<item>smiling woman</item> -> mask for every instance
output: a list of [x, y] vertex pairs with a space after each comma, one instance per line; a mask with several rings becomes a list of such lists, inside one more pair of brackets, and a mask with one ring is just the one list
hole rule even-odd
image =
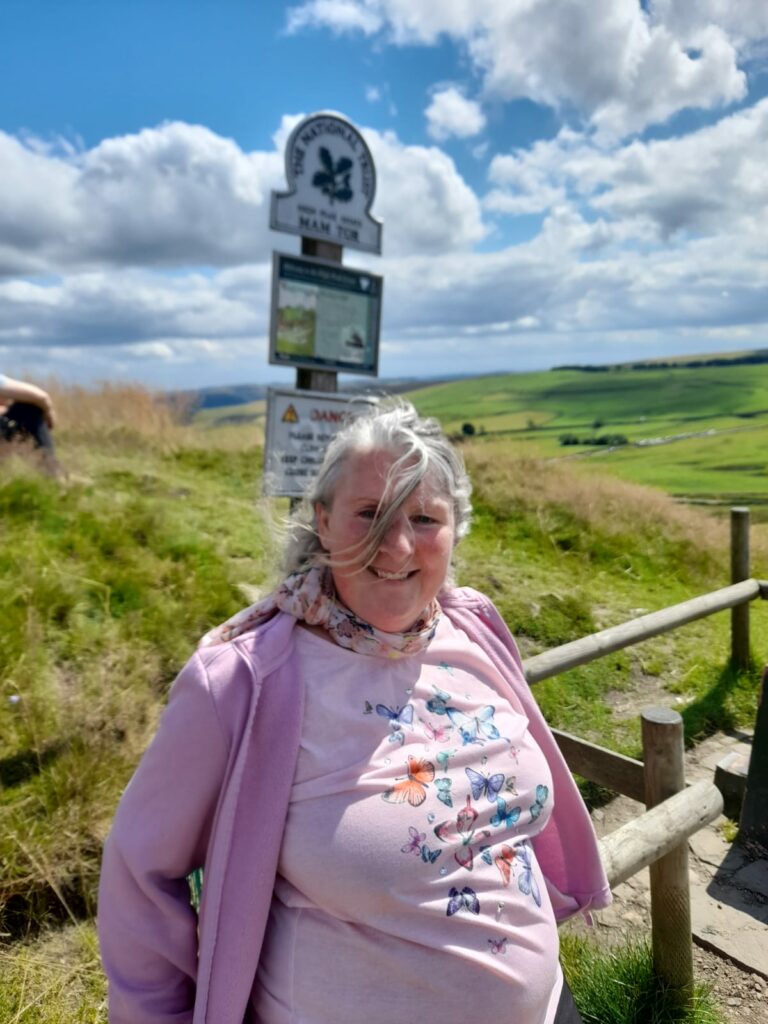
[[[105, 849], [98, 918], [113, 1024], [155, 1024], [172, 1019], [214, 1024], [260, 1023], [383, 1024], [417, 1014], [423, 1024], [442, 1024], [476, 1015], [478, 991], [488, 1016], [517, 1024], [571, 1024], [580, 1020], [559, 967], [557, 921], [611, 900], [591, 824], [556, 744], [527, 688], [515, 643], [489, 599], [450, 581], [451, 552], [468, 528], [470, 487], [461, 458], [435, 424], [402, 405], [361, 415], [332, 442], [315, 486], [293, 524], [284, 580], [271, 595], [210, 632], [178, 678], [156, 736], [122, 799]], [[199, 920], [190, 905], [187, 875], [205, 869]]]

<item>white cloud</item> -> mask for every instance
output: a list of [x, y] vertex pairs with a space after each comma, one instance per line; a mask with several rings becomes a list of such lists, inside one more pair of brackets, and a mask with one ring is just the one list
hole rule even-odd
[[365, 97], [368, 102], [375, 103], [381, 100], [381, 91], [379, 87], [375, 86], [366, 86], [365, 91]]
[[[57, 157], [0, 131], [0, 276], [125, 267], [231, 266], [267, 260], [280, 241], [268, 229], [270, 190], [285, 186], [283, 148], [297, 117], [285, 117], [275, 135], [274, 151], [244, 153], [234, 142], [200, 126], [172, 123], [102, 142], [91, 150]], [[375, 154], [380, 185], [374, 213], [386, 219], [385, 244], [390, 251], [432, 251], [470, 246], [484, 235], [479, 202], [450, 159], [438, 149], [403, 145], [394, 134], [366, 133]]]
[[292, 34], [306, 27], [328, 27], [337, 32], [359, 30], [368, 36], [382, 28], [382, 18], [370, 5], [352, 0], [311, 0], [295, 7], [289, 8], [287, 18], [287, 31]]
[[486, 235], [479, 200], [460, 175], [452, 159], [436, 147], [404, 146], [392, 132], [380, 133], [370, 130], [366, 135], [376, 164], [378, 187], [375, 211], [384, 221], [384, 250], [387, 255], [442, 252], [468, 249]]
[[613, 150], [601, 147], [585, 135], [565, 130], [553, 140], [538, 142], [528, 150], [495, 157], [489, 169], [490, 180], [495, 186], [484, 201], [490, 211], [513, 213], [541, 211], [561, 205], [566, 197], [599, 218], [607, 218], [620, 240], [667, 241], [677, 235], [714, 237], [739, 235], [748, 238], [766, 234], [768, 222], [768, 98], [697, 131], [681, 137], [643, 142], [638, 140]]
[[662, 121], [686, 107], [712, 109], [738, 101], [746, 94], [746, 75], [738, 66], [740, 44], [746, 36], [766, 35], [765, 17], [756, 0], [745, 0], [746, 11], [740, 15], [728, 12], [725, 0], [704, 2], [705, 15], [693, 17], [684, 12], [693, 5], [674, 0], [656, 3], [650, 16], [636, 0], [472, 0], [362, 0], [347, 0], [339, 6], [311, 0], [292, 11], [292, 28], [327, 26], [337, 32], [361, 30], [370, 35], [380, 31], [391, 43], [432, 45], [445, 35], [466, 49], [476, 69], [482, 73], [487, 94], [506, 100], [527, 97], [538, 102], [576, 110], [606, 137], [621, 137]]
[[425, 112], [430, 137], [437, 141], [444, 141], [453, 136], [459, 138], [468, 138], [478, 134], [485, 128], [486, 120], [479, 103], [466, 98], [460, 90], [453, 85], [436, 90], [433, 94], [430, 103]]

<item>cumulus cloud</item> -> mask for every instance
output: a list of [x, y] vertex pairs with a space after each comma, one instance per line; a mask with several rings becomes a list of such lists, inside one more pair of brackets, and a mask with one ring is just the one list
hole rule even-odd
[[495, 157], [488, 170], [493, 187], [484, 203], [493, 212], [526, 212], [551, 209], [568, 199], [585, 206], [593, 216], [607, 218], [623, 239], [668, 242], [677, 235], [716, 237], [738, 233], [745, 237], [765, 235], [768, 217], [768, 100], [763, 100], [704, 128], [676, 138], [634, 142], [612, 149], [601, 148], [587, 135], [564, 129], [554, 140], [540, 141], [528, 150]]
[[444, 141], [451, 137], [468, 138], [478, 134], [485, 128], [486, 120], [479, 103], [469, 99], [454, 85], [435, 90], [425, 113], [430, 137], [437, 141]]
[[[738, 65], [738, 45], [746, 35], [766, 34], [765, 17], [755, 0], [747, 0], [745, 14], [725, 14], [725, 1], [711, 0], [703, 5], [685, 5], [682, 0], [666, 0], [655, 4], [651, 15], [635, 0], [533, 0], [511, 3], [507, 0], [408, 0], [347, 0], [338, 7], [323, 0], [309, 0], [290, 15], [292, 28], [326, 26], [337, 32], [361, 30], [369, 35], [379, 32], [392, 43], [432, 45], [443, 35], [465, 47], [476, 69], [482, 73], [487, 94], [506, 100], [524, 97], [559, 108], [575, 109], [607, 137], [621, 137], [665, 120], [686, 107], [712, 109], [738, 101], [746, 95], [746, 76]], [[685, 15], [688, 8], [703, 6], [706, 13], [700, 16]]]
[[[0, 131], [0, 276], [127, 266], [145, 267], [230, 266], [267, 260], [278, 240], [268, 230], [270, 190], [285, 187], [283, 150], [287, 136], [298, 118], [285, 118], [275, 134], [275, 150], [246, 153], [234, 142], [200, 126], [175, 122], [122, 137], [107, 139], [92, 149], [58, 156]], [[386, 219], [385, 244], [394, 251], [434, 251], [474, 244], [484, 233], [480, 205], [450, 159], [438, 149], [403, 145], [393, 133], [366, 132], [379, 170], [379, 197], [373, 212]]]

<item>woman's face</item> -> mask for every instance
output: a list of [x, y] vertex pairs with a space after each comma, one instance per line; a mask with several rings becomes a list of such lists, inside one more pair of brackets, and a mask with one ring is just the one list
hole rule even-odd
[[317, 504], [316, 513], [320, 541], [333, 560], [352, 561], [338, 568], [332, 566], [332, 575], [340, 600], [359, 617], [384, 632], [403, 632], [413, 625], [440, 590], [448, 573], [454, 542], [454, 522], [452, 501], [436, 487], [429, 474], [398, 511], [369, 567], [363, 569], [360, 556], [386, 487], [388, 471], [396, 457], [386, 451], [356, 453], [349, 456], [338, 480], [331, 510]]

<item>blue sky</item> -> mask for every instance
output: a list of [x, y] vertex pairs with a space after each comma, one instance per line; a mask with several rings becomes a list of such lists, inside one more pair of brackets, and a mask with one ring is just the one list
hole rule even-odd
[[283, 153], [287, 134], [300, 117], [321, 109], [338, 109], [364, 130], [379, 171], [375, 213], [385, 221], [382, 258], [346, 251], [344, 261], [384, 274], [385, 292], [380, 373], [387, 376], [527, 370], [569, 362], [600, 362], [768, 346], [768, 6], [764, 1], [598, 0], [300, 0], [292, 5], [260, 0], [5, 0], [0, 7], [0, 371], [86, 383], [127, 378], [160, 387], [293, 379], [266, 361], [271, 250], [297, 251], [298, 239], [268, 231], [270, 192], [284, 186]]

